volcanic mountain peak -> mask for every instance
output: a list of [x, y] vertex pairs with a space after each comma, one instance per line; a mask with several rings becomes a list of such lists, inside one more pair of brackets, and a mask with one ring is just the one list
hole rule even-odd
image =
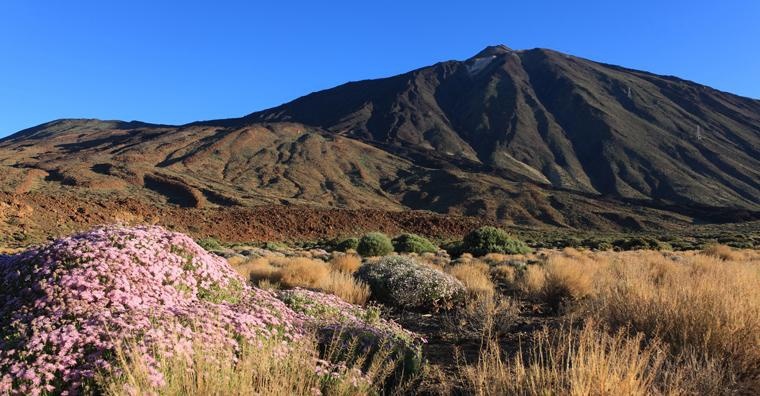
[[712, 90], [690, 82], [595, 62], [544, 49], [517, 51], [497, 44], [462, 62], [444, 62], [392, 77], [354, 82], [304, 96], [286, 104], [240, 118], [199, 122], [176, 127], [129, 122], [86, 120], [63, 120], [38, 126], [0, 140], [0, 193], [69, 192], [77, 196], [96, 190], [188, 207], [245, 206], [279, 203], [394, 210], [408, 208], [492, 218], [523, 224], [545, 224], [586, 228], [659, 228], [666, 223], [760, 218], [760, 102]]
[[512, 49], [502, 44], [497, 45], [487, 46], [482, 50], [470, 59], [497, 56], [512, 52]]

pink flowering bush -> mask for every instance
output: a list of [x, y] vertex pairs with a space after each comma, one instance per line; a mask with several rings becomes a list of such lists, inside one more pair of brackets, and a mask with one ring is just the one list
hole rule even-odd
[[[98, 372], [118, 372], [118, 367], [113, 367], [113, 350], [127, 342], [135, 345], [149, 364], [154, 354], [190, 354], [194, 342], [212, 346], [235, 347], [239, 342], [262, 343], [269, 339], [287, 341], [302, 337], [302, 316], [295, 313], [269, 292], [249, 287], [223, 259], [208, 253], [187, 236], [156, 227], [127, 228], [114, 226], [99, 229], [55, 241], [47, 245], [12, 256], [0, 256], [0, 394], [78, 393], [91, 387]], [[155, 369], [152, 381], [159, 388], [163, 380], [161, 373]]]
[[[427, 341], [420, 336], [405, 329], [395, 322], [381, 318], [378, 308], [364, 308], [347, 302], [333, 295], [297, 288], [279, 292], [277, 296], [292, 309], [306, 317], [307, 322], [317, 333], [323, 345], [332, 343], [331, 347], [335, 348], [335, 342], [339, 343], [338, 347], [346, 351], [346, 355], [354, 354], [361, 355], [373, 355], [381, 351], [389, 357], [399, 361], [405, 373], [414, 372], [420, 368], [422, 361], [422, 344]], [[351, 356], [345, 356], [350, 360]]]

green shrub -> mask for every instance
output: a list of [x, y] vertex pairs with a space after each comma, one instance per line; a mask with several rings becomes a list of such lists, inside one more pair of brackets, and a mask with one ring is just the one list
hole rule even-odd
[[375, 232], [373, 233], [369, 233], [361, 238], [356, 249], [359, 254], [363, 256], [383, 256], [387, 255], [393, 251], [393, 247], [392, 242], [388, 236], [382, 233]]
[[287, 246], [287, 245], [283, 243], [277, 242], [268, 241], [263, 244], [262, 247], [267, 250], [274, 251], [282, 250], [288, 247]]
[[395, 251], [406, 253], [418, 253], [437, 252], [438, 249], [436, 245], [426, 238], [415, 234], [401, 234], [392, 240]]
[[207, 237], [209, 238], [204, 238], [197, 241], [198, 245], [199, 245], [209, 252], [214, 251], [218, 251], [223, 249], [223, 247], [220, 242], [216, 239], [211, 237]]
[[489, 226], [485, 226], [477, 229], [466, 235], [463, 241], [463, 250], [477, 256], [482, 256], [491, 253], [518, 254], [524, 254], [533, 251], [525, 243], [511, 236], [505, 231], [499, 228]]
[[368, 262], [361, 266], [355, 275], [370, 286], [373, 297], [382, 302], [404, 308], [413, 309], [436, 309], [442, 307], [447, 307], [463, 298], [465, 289], [461, 282], [450, 275], [419, 263], [409, 256], [391, 256], [383, 258], [376, 262]]
[[445, 250], [452, 258], [456, 258], [460, 256], [465, 253], [463, 243], [462, 241], [451, 241], [443, 244], [441, 248]]
[[345, 252], [349, 250], [356, 250], [358, 247], [359, 243], [359, 239], [357, 238], [348, 238], [339, 242], [335, 245], [336, 250]]

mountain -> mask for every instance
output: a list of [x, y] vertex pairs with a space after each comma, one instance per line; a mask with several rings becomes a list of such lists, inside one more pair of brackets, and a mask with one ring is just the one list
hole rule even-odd
[[[181, 217], [178, 213], [192, 213], [200, 228], [219, 211], [262, 207], [373, 209], [395, 213], [408, 209], [428, 210], [454, 216], [473, 216], [486, 222], [608, 230], [642, 230], [680, 227], [702, 223], [760, 219], [760, 101], [721, 92], [692, 82], [604, 64], [543, 49], [516, 51], [504, 46], [492, 46], [463, 61], [447, 61], [389, 78], [354, 82], [304, 96], [289, 103], [240, 118], [198, 122], [181, 126], [98, 120], [59, 120], [28, 129], [0, 140], [0, 223], [41, 228], [57, 226], [43, 221], [46, 208], [81, 203], [63, 223], [88, 221], [82, 210], [104, 221], [123, 214], [114, 202], [131, 202]], [[18, 214], [26, 210], [37, 214], [24, 217]]]
[[544, 49], [514, 51], [504, 46], [493, 46], [463, 62], [444, 62], [390, 78], [349, 83], [330, 90], [314, 93], [278, 107], [246, 116], [242, 122], [288, 121], [317, 126], [338, 135], [353, 137], [407, 158], [417, 154], [446, 163], [462, 164], [480, 172], [491, 172], [510, 180], [523, 180], [560, 189], [637, 199], [712, 206], [758, 208], [760, 191], [760, 101], [736, 96], [683, 80], [602, 64]]

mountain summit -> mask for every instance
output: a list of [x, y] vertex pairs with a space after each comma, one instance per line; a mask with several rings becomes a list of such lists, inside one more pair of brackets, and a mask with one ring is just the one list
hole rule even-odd
[[497, 56], [505, 54], [512, 52], [512, 49], [502, 44], [497, 45], [488, 46], [479, 52], [471, 58], [480, 58], [484, 57]]
[[200, 122], [177, 127], [173, 126], [87, 120], [65, 120], [34, 127], [0, 141], [0, 178], [7, 194], [31, 194], [26, 199], [93, 196], [128, 197], [158, 205], [217, 208], [293, 204], [334, 208], [421, 209], [520, 224], [602, 229], [642, 229], [705, 222], [757, 219], [760, 205], [760, 102], [680, 79], [600, 63], [544, 49], [514, 51], [503, 45], [489, 46], [468, 60], [443, 62], [388, 78], [353, 82], [304, 96], [289, 103], [240, 118]]

